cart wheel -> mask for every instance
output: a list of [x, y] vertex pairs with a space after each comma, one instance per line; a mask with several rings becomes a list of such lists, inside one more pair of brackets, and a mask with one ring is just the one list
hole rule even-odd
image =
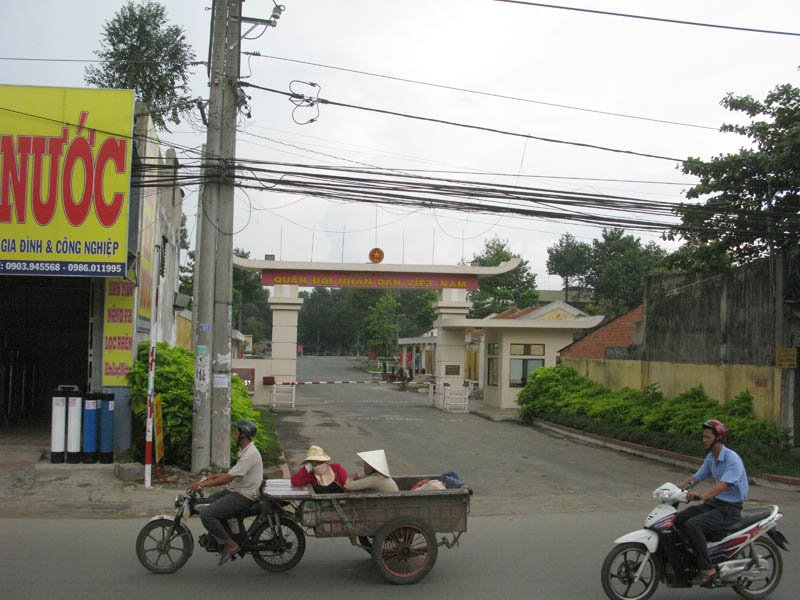
[[438, 548], [434, 533], [427, 523], [419, 519], [405, 516], [386, 523], [375, 535], [372, 552], [373, 561], [380, 574], [389, 582], [395, 584], [413, 584], [425, 577], [432, 568], [438, 555]]

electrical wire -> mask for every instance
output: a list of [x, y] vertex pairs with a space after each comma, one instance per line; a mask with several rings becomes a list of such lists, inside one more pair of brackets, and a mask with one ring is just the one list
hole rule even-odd
[[350, 68], [342, 67], [316, 62], [264, 54], [254, 51], [242, 53], [249, 56], [301, 64], [350, 73], [395, 81], [460, 92], [500, 99], [546, 106], [623, 118], [653, 122], [663, 124], [710, 130], [718, 132], [720, 128], [711, 126], [630, 114], [544, 101], [498, 93], [478, 90], [456, 86], [413, 79]]
[[[371, 107], [361, 106], [319, 98], [313, 99], [314, 103], [360, 110], [375, 113], [440, 124], [516, 137], [603, 151], [682, 163], [684, 159], [609, 147], [586, 143], [563, 140], [513, 132], [480, 125], [462, 123], [430, 117], [426, 117]], [[291, 99], [308, 101], [313, 100], [299, 95], [246, 82], [240, 82], [239, 85], [285, 96]]]
[[532, 2], [524, 0], [494, 0], [500, 2], [524, 5], [535, 7], [555, 9], [619, 17], [686, 25], [737, 31], [787, 36], [800, 36], [800, 33], [733, 26], [691, 21], [662, 18], [638, 15], [581, 8]]

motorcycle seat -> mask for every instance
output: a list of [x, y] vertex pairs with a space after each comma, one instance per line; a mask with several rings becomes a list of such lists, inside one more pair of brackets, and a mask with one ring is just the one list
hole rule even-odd
[[261, 507], [259, 501], [256, 500], [243, 510], [239, 511], [238, 516], [245, 517], [258, 516], [261, 512]]
[[731, 526], [730, 531], [737, 531], [764, 519], [768, 517], [773, 511], [772, 507], [758, 507], [760, 508], [744, 509], [742, 510], [739, 520]]
[[771, 514], [773, 509], [770, 507], [759, 507], [761, 508], [743, 509], [741, 512], [740, 518], [728, 529], [720, 531], [714, 531], [707, 534], [707, 541], [712, 542], [719, 541], [734, 532], [741, 530], [766, 518]]

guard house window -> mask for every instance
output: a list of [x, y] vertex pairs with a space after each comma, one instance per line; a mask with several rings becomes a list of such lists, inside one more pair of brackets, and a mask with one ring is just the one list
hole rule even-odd
[[544, 356], [545, 352], [545, 348], [544, 344], [510, 344], [510, 354], [513, 356]]
[[491, 343], [487, 345], [487, 385], [497, 386], [498, 384], [499, 348], [499, 344], [495, 343]]
[[544, 357], [545, 351], [544, 344], [510, 344], [510, 353], [511, 356], [509, 374], [509, 387], [524, 387], [526, 384], [531, 373], [537, 369], [544, 366], [544, 358], [532, 358], [535, 357]]

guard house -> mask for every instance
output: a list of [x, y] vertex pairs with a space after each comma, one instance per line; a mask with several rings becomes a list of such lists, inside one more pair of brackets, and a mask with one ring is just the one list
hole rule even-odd
[[[539, 308], [501, 314], [481, 319], [437, 319], [434, 324], [438, 331], [438, 338], [459, 338], [461, 342], [460, 352], [463, 362], [464, 348], [464, 332], [480, 327], [484, 333], [480, 354], [479, 369], [484, 402], [488, 406], [499, 408], [517, 408], [517, 395], [527, 382], [529, 374], [541, 366], [555, 366], [559, 350], [572, 343], [575, 330], [593, 328], [602, 322], [604, 316], [590, 316], [563, 302], [554, 302]], [[453, 354], [460, 351], [453, 347], [436, 346], [437, 362], [439, 353]]]

